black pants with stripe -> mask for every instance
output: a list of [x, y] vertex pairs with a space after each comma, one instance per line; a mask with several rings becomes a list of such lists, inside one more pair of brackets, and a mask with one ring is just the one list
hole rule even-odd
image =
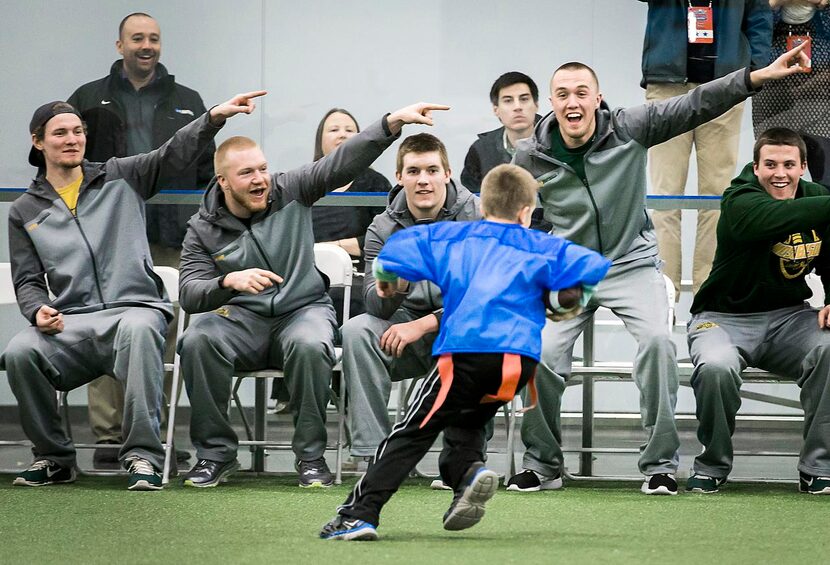
[[345, 502], [338, 510], [341, 515], [362, 520], [378, 526], [380, 510], [430, 448], [440, 432], [444, 430], [445, 448], [439, 460], [441, 478], [457, 492], [462, 490], [461, 479], [471, 464], [484, 459], [485, 425], [508, 400], [526, 385], [535, 373], [537, 362], [531, 358], [509, 354], [475, 354], [452, 354], [444, 365], [444, 382], [451, 372], [451, 383], [442, 402], [424, 424], [440, 397], [442, 379], [437, 366], [426, 378], [403, 419], [381, 443], [367, 470]]

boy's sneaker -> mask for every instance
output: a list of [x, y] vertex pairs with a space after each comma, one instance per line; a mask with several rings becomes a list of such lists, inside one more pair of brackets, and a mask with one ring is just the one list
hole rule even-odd
[[552, 477], [546, 477], [538, 474], [531, 470], [524, 470], [510, 478], [506, 484], [507, 491], [526, 492], [534, 492], [542, 490], [555, 490], [563, 488], [563, 481], [560, 473]]
[[200, 488], [205, 488], [214, 487], [221, 482], [227, 482], [227, 477], [240, 468], [240, 464], [236, 459], [226, 462], [220, 462], [203, 459], [200, 459], [185, 476], [183, 482], [184, 486]]
[[700, 493], [715, 493], [719, 491], [719, 486], [723, 485], [727, 482], [727, 478], [715, 478], [695, 473], [686, 481], [686, 491]]
[[323, 527], [319, 535], [323, 539], [334, 540], [357, 541], [373, 541], [379, 539], [374, 525], [359, 519], [338, 515]]
[[322, 488], [330, 487], [333, 483], [333, 477], [326, 463], [323, 457], [309, 461], [300, 461], [296, 464], [299, 475], [299, 486], [302, 488]]
[[139, 457], [132, 457], [125, 460], [129, 474], [128, 490], [135, 491], [149, 491], [162, 490], [163, 487], [161, 474], [156, 470], [150, 462]]
[[466, 485], [463, 491], [457, 492], [450, 507], [444, 515], [443, 526], [445, 530], [461, 530], [469, 528], [478, 523], [484, 515], [486, 502], [494, 495], [498, 488], [498, 476], [495, 472], [485, 468], [483, 462], [475, 462], [466, 473], [461, 483]]
[[76, 481], [76, 473], [74, 467], [62, 467], [53, 461], [44, 459], [36, 461], [27, 469], [18, 475], [13, 481], [13, 485], [18, 486], [43, 486], [53, 484], [70, 483]]
[[830, 494], [830, 477], [821, 477], [809, 475], [801, 472], [799, 474], [799, 491], [803, 493], [816, 494]]
[[642, 492], [649, 495], [676, 495], [678, 491], [678, 486], [674, 475], [666, 473], [658, 473], [658, 474], [647, 476], [641, 488]]

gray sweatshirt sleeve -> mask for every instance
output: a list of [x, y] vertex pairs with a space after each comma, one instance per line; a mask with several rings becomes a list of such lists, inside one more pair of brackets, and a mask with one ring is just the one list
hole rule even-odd
[[203, 246], [195, 230], [189, 227], [187, 231], [183, 245], [180, 264], [179, 293], [180, 304], [183, 310], [190, 314], [211, 311], [224, 305], [239, 293], [230, 289], [221, 288], [218, 284], [223, 275], [218, 268], [212, 256]]
[[646, 147], [654, 146], [686, 132], [721, 115], [753, 94], [747, 69], [738, 70], [723, 77], [701, 85], [686, 94], [623, 109], [613, 111], [612, 118], [617, 129], [623, 136], [634, 140]]
[[171, 170], [183, 170], [192, 166], [212, 143], [214, 137], [223, 126], [213, 126], [209, 120], [209, 113], [207, 112], [199, 118], [182, 127], [166, 142], [157, 149], [147, 153], [121, 158], [111, 158], [106, 164], [108, 178], [123, 178], [146, 200], [158, 193], [159, 174], [163, 164]]
[[309, 207], [328, 192], [349, 183], [371, 166], [372, 164], [400, 135], [392, 135], [388, 128], [386, 115], [384, 117], [345, 142], [330, 154], [314, 162], [281, 174], [275, 177], [275, 183], [294, 200], [298, 200]]
[[37, 251], [23, 226], [21, 221], [13, 209], [9, 217], [8, 226], [10, 258], [12, 280], [20, 312], [30, 323], [35, 324], [35, 315], [43, 304], [52, 306], [48, 293], [44, 268], [39, 258]]

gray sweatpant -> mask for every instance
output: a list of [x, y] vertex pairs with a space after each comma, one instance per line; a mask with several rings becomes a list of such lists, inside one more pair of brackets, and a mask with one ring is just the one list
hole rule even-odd
[[[570, 377], [574, 343], [591, 319], [593, 313], [600, 305], [609, 308], [621, 319], [639, 345], [633, 367], [633, 379], [640, 392], [640, 408], [643, 427], [647, 433], [646, 443], [641, 448], [639, 470], [646, 475], [675, 472], [679, 462], [679, 439], [674, 418], [678, 385], [676, 350], [669, 333], [665, 280], [657, 267], [655, 257], [612, 266], [585, 311], [573, 319], [561, 322], [548, 322], [543, 331], [542, 361], [537, 370], [538, 407], [524, 414], [521, 431], [526, 450], [522, 466], [546, 476], [554, 476], [560, 472], [562, 462], [560, 409], [566, 381]], [[527, 405], [529, 392], [524, 390], [523, 399]]]
[[334, 356], [335, 312], [327, 296], [320, 301], [279, 317], [264, 317], [240, 306], [229, 305], [193, 318], [178, 345], [182, 372], [191, 406], [191, 437], [198, 459], [226, 462], [237, 458], [238, 439], [228, 420], [233, 372], [281, 367], [284, 371], [286, 384], [291, 396], [295, 429], [292, 445], [296, 460], [313, 460], [323, 456], [327, 439], [325, 423]]
[[704, 311], [692, 317], [688, 325], [688, 340], [691, 359], [695, 366], [691, 380], [696, 399], [696, 414], [699, 421], [698, 438], [705, 448], [694, 460], [694, 472], [717, 478], [726, 478], [731, 470], [733, 461], [732, 434], [735, 428], [735, 418], [740, 405], [741, 371], [748, 366], [756, 367], [795, 381], [801, 389], [800, 398], [804, 413], [803, 443], [798, 466], [799, 471], [816, 476], [830, 476], [830, 350], [830, 330], [818, 328], [817, 310], [805, 305], [752, 314], [729, 314]]
[[431, 352], [433, 342], [436, 334], [428, 334], [405, 348], [402, 357], [396, 358], [385, 353], [380, 346], [381, 335], [393, 324], [408, 322], [423, 317], [425, 312], [399, 308], [388, 321], [365, 313], [349, 319], [342, 327], [343, 351], [343, 367], [349, 406], [348, 421], [351, 437], [351, 454], [358, 457], [373, 456], [378, 446], [391, 430], [387, 408], [393, 382], [411, 378], [418, 378], [427, 374], [434, 363]]
[[126, 307], [90, 313], [64, 315], [64, 332], [47, 336], [33, 326], [22, 331], [11, 340], [0, 361], [7, 371], [11, 388], [18, 402], [23, 430], [32, 443], [35, 460], [49, 459], [64, 467], [75, 464], [75, 449], [63, 428], [56, 404], [55, 390], [69, 391], [89, 382], [103, 374], [110, 375], [125, 384], [125, 408], [122, 426], [124, 442], [119, 454], [120, 462], [133, 455], [147, 460], [157, 469], [162, 469], [164, 456], [159, 436], [159, 418], [162, 396], [163, 354], [167, 323], [163, 312], [150, 308]]

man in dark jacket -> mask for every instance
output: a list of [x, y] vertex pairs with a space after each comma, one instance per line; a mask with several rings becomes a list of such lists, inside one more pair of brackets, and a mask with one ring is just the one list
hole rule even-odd
[[[830, 304], [830, 262], [826, 245], [830, 220], [830, 196], [823, 186], [800, 179], [807, 165], [805, 143], [794, 131], [775, 127], [761, 134], [755, 145], [753, 159], [724, 193], [718, 225], [718, 244], [712, 271], [693, 302], [688, 330], [689, 353], [695, 366], [691, 380], [697, 404], [698, 438], [705, 448], [696, 458], [686, 488], [692, 492], [713, 493], [726, 482], [733, 460], [731, 437], [740, 403], [741, 371], [748, 366], [757, 367], [795, 381], [801, 389], [801, 403], [804, 410], [804, 439], [798, 465], [801, 492], [830, 495]], [[804, 278], [814, 269], [820, 275], [825, 292], [824, 305], [819, 311], [804, 302], [812, 294]]]
[[[646, 90], [646, 100], [661, 100], [687, 93], [697, 86], [745, 67], [756, 69], [766, 66], [770, 59], [772, 35], [772, 17], [767, 0], [639, 0], [649, 4], [642, 59], [642, 85]], [[684, 195], [690, 155], [694, 144], [698, 174], [697, 195], [719, 196], [735, 172], [744, 104], [742, 103], [710, 121], [649, 149], [649, 169], [652, 192], [661, 195]], [[681, 249], [681, 210], [654, 211], [653, 216], [664, 271], [675, 285], [675, 295], [679, 300], [682, 264]], [[716, 243], [715, 229], [719, 214], [717, 210], [698, 210], [693, 263], [693, 291], [697, 292], [710, 270]]]
[[33, 147], [28, 161], [40, 171], [27, 192], [14, 202], [9, 212], [9, 235], [12, 276], [19, 308], [32, 325], [14, 337], [0, 359], [20, 408], [22, 428], [33, 444], [34, 464], [15, 478], [14, 485], [37, 486], [75, 481], [75, 449], [62, 427], [55, 400], [55, 390], [70, 391], [105, 373], [124, 383], [127, 399], [123, 423], [124, 441], [119, 454], [120, 463], [130, 471], [129, 490], [160, 490], [164, 454], [159, 438], [159, 426], [164, 338], [173, 310], [160, 278], [154, 273], [143, 224], [144, 202], [158, 192], [157, 177], [162, 167], [186, 166], [209, 144], [227, 118], [241, 112], [251, 113], [255, 105], [249, 100], [265, 92], [238, 95], [183, 128], [155, 152], [94, 163], [85, 160], [86, 129], [77, 110], [65, 102], [53, 102], [38, 108], [29, 124]]
[[389, 201], [385, 212], [376, 216], [367, 233], [364, 246], [365, 263], [364, 295], [367, 313], [352, 318], [345, 323], [342, 329], [344, 351], [343, 368], [348, 392], [351, 453], [354, 457], [371, 457], [391, 429], [387, 409], [392, 382], [426, 375], [433, 363], [431, 346], [437, 334], [442, 312], [442, 297], [438, 287], [426, 280], [407, 286], [390, 298], [378, 297], [372, 265], [386, 241], [393, 233], [416, 224], [444, 221], [476, 220], [480, 218], [478, 198], [452, 181], [447, 153], [443, 143], [434, 136], [424, 133], [408, 137], [399, 148], [396, 160], [396, 176], [398, 183], [389, 194]]
[[[493, 83], [489, 95], [493, 108], [493, 113], [503, 126], [497, 129], [478, 134], [478, 138], [469, 148], [461, 175], [461, 183], [471, 192], [480, 192], [482, 178], [492, 169], [501, 164], [510, 163], [515, 153], [515, 146], [518, 140], [533, 136], [534, 125], [542, 118], [538, 114], [538, 104], [539, 94], [537, 85], [528, 75], [514, 70], [503, 74]], [[533, 215], [531, 228], [549, 232], [551, 225], [543, 219], [542, 209], [535, 209]]]
[[343, 186], [363, 172], [397, 138], [404, 123], [432, 124], [431, 111], [448, 107], [418, 103], [387, 115], [319, 160], [289, 172], [270, 174], [262, 151], [251, 138], [231, 137], [218, 148], [215, 160], [217, 176], [207, 190], [200, 210], [189, 222], [181, 260], [180, 304], [189, 313], [206, 313], [192, 321], [179, 344], [182, 371], [191, 405], [191, 436], [199, 460], [185, 477], [185, 486], [213, 487], [237, 469], [238, 439], [227, 418], [233, 371], [282, 367], [294, 410], [295, 435], [292, 442], [301, 487], [328, 487], [333, 481], [324, 457], [327, 437], [325, 423], [334, 354], [335, 312], [323, 278], [314, 264], [311, 205], [328, 191]]
[[[177, 83], [159, 61], [161, 50], [160, 28], [156, 20], [144, 13], [133, 13], [121, 20], [116, 48], [123, 57], [113, 63], [109, 75], [79, 87], [68, 100], [80, 113], [87, 126], [87, 157], [93, 161], [105, 161], [111, 157], [121, 157], [148, 152], [160, 146], [178, 130], [206, 112], [198, 92]], [[147, 234], [155, 264], [178, 267], [180, 250], [188, 218], [198, 209], [194, 206], [152, 204], [147, 206]], [[102, 376], [89, 385], [88, 394], [90, 425], [98, 443], [121, 444], [121, 423], [124, 406], [124, 392], [118, 381]], [[164, 167], [159, 171], [158, 188], [193, 189], [205, 186], [213, 176], [213, 155], [215, 147], [212, 140], [194, 162], [175, 167]], [[116, 463], [113, 449], [97, 448], [94, 459], [96, 464]]]

